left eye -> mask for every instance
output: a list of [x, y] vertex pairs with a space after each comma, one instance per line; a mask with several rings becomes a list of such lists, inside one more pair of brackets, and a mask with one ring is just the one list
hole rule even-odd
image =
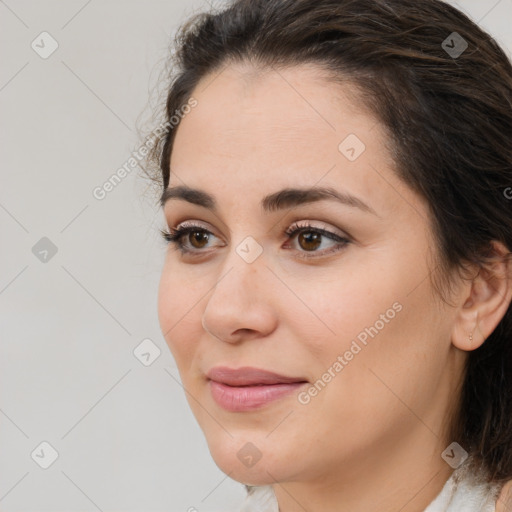
[[[297, 256], [305, 258], [314, 257], [318, 257], [316, 254], [324, 255], [339, 251], [351, 242], [347, 237], [340, 236], [328, 230], [312, 226], [311, 224], [301, 225], [296, 224], [290, 227], [285, 233], [289, 240], [293, 239], [298, 234], [297, 241], [304, 252], [299, 250]], [[197, 225], [182, 225], [169, 231], [161, 230], [161, 235], [169, 244], [173, 244], [177, 246], [183, 254], [195, 254], [202, 253], [211, 236], [215, 236], [209, 230]], [[326, 238], [336, 243], [329, 248], [322, 251], [317, 250], [322, 243], [322, 238]], [[193, 248], [191, 248], [182, 240], [185, 239], [192, 244]], [[315, 253], [314, 256], [307, 253]]]
[[[305, 250], [305, 252], [299, 251], [297, 256], [304, 258], [318, 257], [316, 253], [319, 253], [321, 257], [339, 251], [351, 242], [347, 237], [340, 236], [328, 230], [312, 226], [312, 225], [308, 223], [305, 225], [295, 225], [289, 228], [285, 233], [289, 239], [293, 239], [297, 235], [297, 241], [300, 247]], [[316, 251], [322, 242], [322, 238], [326, 238], [337, 243], [323, 251]], [[307, 254], [312, 252], [315, 254]]]

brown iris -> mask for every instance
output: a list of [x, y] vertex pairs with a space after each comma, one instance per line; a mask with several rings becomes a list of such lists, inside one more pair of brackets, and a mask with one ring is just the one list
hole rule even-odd
[[[308, 232], [303, 232], [298, 235], [299, 243], [303, 249], [308, 250], [313, 250], [317, 248], [320, 244], [322, 235], [320, 233]], [[304, 246], [301, 242], [305, 240], [306, 246]]]
[[198, 246], [195, 245], [194, 241], [199, 241], [199, 245], [201, 242], [201, 238], [204, 242], [208, 243], [208, 234], [199, 230], [195, 230], [197, 231], [191, 231], [189, 234], [189, 240], [192, 240], [192, 246], [196, 248], [196, 249], [200, 249], [204, 247], [200, 245]]

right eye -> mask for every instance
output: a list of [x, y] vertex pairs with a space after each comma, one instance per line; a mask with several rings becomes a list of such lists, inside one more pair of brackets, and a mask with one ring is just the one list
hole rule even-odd
[[[210, 236], [216, 236], [203, 227], [193, 224], [187, 224], [185, 225], [181, 225], [176, 228], [172, 228], [168, 231], [164, 230], [160, 230], [161, 235], [167, 243], [175, 245], [180, 250], [182, 254], [194, 253], [202, 250], [205, 246], [200, 244], [208, 243]], [[190, 248], [190, 243], [194, 248]], [[183, 241], [184, 238], [186, 242]]]

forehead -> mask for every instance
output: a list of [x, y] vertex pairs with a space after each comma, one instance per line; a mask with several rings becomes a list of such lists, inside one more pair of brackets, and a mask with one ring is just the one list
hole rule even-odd
[[[376, 181], [382, 182], [375, 170], [391, 173], [393, 163], [385, 147], [382, 126], [357, 101], [357, 95], [352, 86], [336, 84], [326, 79], [326, 73], [316, 66], [306, 65], [276, 70], [256, 70], [248, 66], [232, 65], [204, 78], [191, 94], [197, 101], [197, 106], [183, 118], [177, 131], [171, 158], [170, 186], [182, 184], [181, 177], [190, 185], [213, 189], [227, 185], [230, 193], [260, 189], [273, 190], [281, 186], [311, 186], [323, 179], [322, 185], [332, 186], [341, 185], [359, 195], [372, 196]], [[360, 145], [355, 149], [362, 154], [352, 161], [343, 153], [346, 140]]]
[[[202, 79], [192, 94], [199, 104], [180, 124], [174, 145], [179, 146], [183, 139], [189, 140], [192, 134], [198, 144], [216, 144], [229, 145], [232, 141], [242, 145], [241, 149], [256, 146], [258, 142], [264, 142], [272, 148], [281, 146], [281, 141], [309, 140], [317, 146], [319, 141], [324, 141], [326, 147], [345, 134], [358, 132], [363, 138], [366, 131], [377, 124], [373, 117], [363, 112], [364, 105], [358, 100], [354, 87], [348, 84], [341, 86], [327, 80], [325, 71], [309, 64], [277, 70], [261, 70], [242, 64], [229, 66]], [[235, 151], [241, 146], [233, 144], [231, 150]]]

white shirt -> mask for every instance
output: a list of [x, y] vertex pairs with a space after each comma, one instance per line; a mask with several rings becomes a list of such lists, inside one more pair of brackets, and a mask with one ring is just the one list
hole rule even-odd
[[[496, 504], [502, 485], [498, 484], [489, 484], [468, 473], [465, 469], [466, 465], [454, 471], [438, 495], [427, 507], [423, 512], [495, 512]], [[273, 488], [269, 486], [247, 486], [248, 494], [239, 512], [279, 512], [277, 500]]]

